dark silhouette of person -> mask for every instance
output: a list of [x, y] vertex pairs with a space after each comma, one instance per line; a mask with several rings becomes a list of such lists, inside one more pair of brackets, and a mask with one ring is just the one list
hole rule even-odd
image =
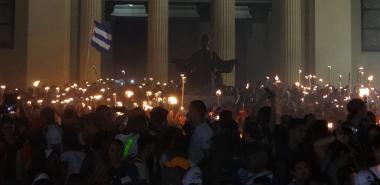
[[201, 39], [201, 49], [197, 51], [189, 58], [185, 60], [176, 60], [177, 68], [180, 71], [186, 74], [187, 78], [187, 83], [189, 91], [194, 94], [198, 94], [213, 93], [216, 87], [222, 87], [222, 80], [221, 73], [227, 73], [232, 71], [233, 67], [236, 63], [236, 60], [224, 61], [214, 52], [210, 51], [209, 45], [210, 43], [208, 36], [204, 35]]

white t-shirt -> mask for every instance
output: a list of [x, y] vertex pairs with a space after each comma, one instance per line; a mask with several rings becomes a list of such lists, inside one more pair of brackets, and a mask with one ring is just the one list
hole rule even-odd
[[189, 151], [189, 159], [192, 163], [197, 164], [204, 158], [203, 150], [207, 150], [210, 149], [210, 145], [211, 139], [213, 136], [213, 132], [209, 125], [206, 123], [204, 123], [196, 127], [190, 140]]
[[374, 175], [376, 175], [379, 180], [380, 178], [380, 165], [376, 165], [378, 166], [370, 167], [370, 169], [373, 173], [373, 174], [368, 170], [362, 170], [357, 173], [354, 178], [354, 181], [355, 185], [370, 185], [375, 179]]
[[63, 153], [62, 153], [61, 157], [61, 161], [65, 163], [67, 163], [67, 177], [68, 177], [72, 174], [79, 174], [84, 160], [86, 155], [84, 152], [78, 151], [74, 151], [70, 150]]

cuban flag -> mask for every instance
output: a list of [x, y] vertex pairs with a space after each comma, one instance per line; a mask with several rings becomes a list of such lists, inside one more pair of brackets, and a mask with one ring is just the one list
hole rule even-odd
[[108, 26], [99, 22], [95, 21], [94, 22], [94, 27], [93, 34], [91, 40], [91, 45], [99, 51], [102, 52], [106, 52], [110, 50], [112, 42], [112, 35]]

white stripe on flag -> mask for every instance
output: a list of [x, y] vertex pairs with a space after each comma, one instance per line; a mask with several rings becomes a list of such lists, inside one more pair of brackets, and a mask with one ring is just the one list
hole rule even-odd
[[94, 42], [103, 48], [107, 50], [109, 50], [111, 46], [103, 41], [99, 39], [94, 36], [92, 38], [93, 43]]
[[112, 40], [112, 35], [103, 30], [100, 29], [96, 27], [94, 28], [94, 32], [102, 36], [106, 39], [108, 40]]

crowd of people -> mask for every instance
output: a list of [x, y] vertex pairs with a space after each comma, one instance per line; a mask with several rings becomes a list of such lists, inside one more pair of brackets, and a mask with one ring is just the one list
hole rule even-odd
[[[326, 99], [322, 93], [317, 96], [322, 100], [309, 98], [310, 105], [304, 104], [305, 93], [290, 99], [282, 96], [289, 94], [270, 87], [262, 90], [253, 101], [242, 100], [242, 103], [251, 102], [237, 108], [211, 107], [199, 100], [191, 101], [186, 110], [186, 120], [177, 123], [170, 118], [171, 110], [160, 106], [147, 110], [137, 107], [123, 110], [123, 114], [118, 114], [110, 106], [98, 104], [93, 110], [84, 112], [73, 106], [66, 106], [62, 111], [49, 104], [34, 107], [32, 115], [21, 101], [11, 107], [4, 102], [0, 109], [0, 184], [9, 185], [166, 185], [328, 185], [361, 185], [380, 184], [380, 133], [375, 114], [368, 110], [369, 103], [357, 97], [343, 103], [344, 96], [339, 93], [320, 91], [329, 95], [327, 103], [321, 103]], [[323, 115], [318, 107], [328, 105], [331, 109], [323, 108]], [[334, 101], [334, 96], [341, 97], [342, 102]]]

